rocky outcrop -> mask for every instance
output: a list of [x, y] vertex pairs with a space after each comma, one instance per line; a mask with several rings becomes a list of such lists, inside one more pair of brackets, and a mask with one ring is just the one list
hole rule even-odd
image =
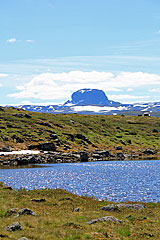
[[124, 208], [129, 209], [140, 210], [145, 208], [146, 207], [142, 204], [127, 204], [124, 203], [120, 204], [112, 204], [102, 207], [101, 210], [108, 211], [114, 211], [112, 212], [116, 211], [120, 211], [120, 209], [126, 209]]
[[24, 209], [19, 210], [16, 216], [17, 217], [23, 215], [31, 215], [36, 216], [36, 214], [31, 210], [27, 208], [22, 208]]
[[107, 216], [97, 219], [92, 220], [86, 223], [90, 225], [93, 224], [98, 223], [96, 222], [108, 221], [120, 223], [122, 223], [122, 221], [114, 217], [110, 216]]
[[9, 231], [13, 231], [22, 230], [22, 227], [20, 223], [19, 222], [15, 222], [5, 227], [5, 230]]
[[35, 145], [29, 145], [28, 148], [30, 150], [36, 149], [44, 151], [56, 151], [56, 147], [54, 143], [52, 142], [45, 142], [47, 143], [42, 143]]

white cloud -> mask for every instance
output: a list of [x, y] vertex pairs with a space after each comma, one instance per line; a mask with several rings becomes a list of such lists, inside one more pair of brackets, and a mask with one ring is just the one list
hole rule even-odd
[[149, 92], [158, 93], [160, 92], [160, 88], [155, 88], [157, 89], [153, 89], [149, 90]]
[[138, 100], [147, 99], [151, 96], [139, 96], [126, 94], [122, 94], [120, 95], [108, 95], [108, 98], [111, 99], [118, 100], [116, 101], [123, 100], [127, 100], [128, 103], [130, 100], [140, 99]]
[[[121, 72], [116, 75], [110, 72], [103, 72], [93, 71], [89, 72], [79, 71], [69, 71], [71, 72], [53, 73], [45, 73], [34, 76], [31, 81], [23, 85], [17, 86], [18, 92], [9, 95], [10, 97], [19, 98], [32, 98], [44, 100], [48, 100], [65, 99], [70, 98], [71, 92], [84, 88], [97, 88], [106, 91], [108, 97], [108, 92], [115, 91], [115, 92], [122, 91], [126, 91], [126, 87], [128, 92], [133, 90], [133, 88], [137, 88], [142, 89], [147, 86], [156, 85], [160, 85], [160, 75], [146, 73], [140, 72]], [[144, 99], [149, 97], [147, 96], [121, 95], [110, 95], [110, 99], [116, 100], [127, 99], [129, 100]]]
[[131, 88], [129, 88], [125, 91], [130, 92], [134, 90]]
[[31, 39], [25, 41], [28, 43], [33, 43], [35, 41], [33, 40], [29, 40]]
[[7, 42], [12, 43], [17, 42], [17, 39], [15, 38], [11, 38], [7, 40]]
[[9, 75], [7, 74], [0, 73], [0, 78], [7, 77]]

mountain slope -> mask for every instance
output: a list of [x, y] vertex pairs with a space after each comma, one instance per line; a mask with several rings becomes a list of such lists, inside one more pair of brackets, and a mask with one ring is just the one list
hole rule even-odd
[[153, 117], [115, 116], [90, 115], [72, 114], [48, 114], [44, 113], [28, 112], [21, 109], [7, 108], [0, 108], [0, 148], [4, 147], [8, 147], [11, 149], [27, 149], [28, 145], [48, 142], [52, 142], [56, 144], [58, 150], [62, 150], [67, 149], [71, 151], [83, 150], [106, 149], [110, 149], [114, 152], [117, 146], [122, 146], [124, 151], [136, 150], [140, 148], [143, 149], [149, 148], [158, 149], [160, 148], [160, 127], [159, 118]]

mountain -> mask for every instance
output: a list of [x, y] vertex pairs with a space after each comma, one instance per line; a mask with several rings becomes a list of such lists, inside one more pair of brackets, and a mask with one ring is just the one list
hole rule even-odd
[[90, 89], [86, 88], [88, 89], [81, 89], [73, 93], [71, 97], [71, 100], [66, 101], [64, 104], [58, 105], [39, 106], [35, 105], [21, 105], [17, 107], [24, 109], [25, 110], [37, 112], [56, 113], [56, 114], [61, 113], [69, 113], [90, 114], [99, 114], [110, 115], [121, 114], [136, 115], [140, 115], [147, 111], [148, 113], [149, 111], [151, 115], [156, 116], [160, 116], [160, 102], [141, 103], [129, 104], [124, 104], [110, 100], [108, 98], [104, 92], [104, 91], [97, 89]]

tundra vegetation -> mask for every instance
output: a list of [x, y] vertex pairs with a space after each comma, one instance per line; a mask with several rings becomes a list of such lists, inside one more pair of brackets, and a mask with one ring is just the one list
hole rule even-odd
[[[64, 190], [58, 189], [53, 190], [51, 189], [35, 190], [27, 191], [23, 189], [17, 190], [4, 187], [2, 183], [0, 183], [0, 239], [20, 239], [24, 236], [26, 239], [43, 240], [48, 240], [52, 239], [57, 240], [72, 240], [79, 239], [83, 240], [90, 239], [99, 239], [125, 240], [129, 239], [136, 240], [142, 240], [151, 239], [158, 240], [160, 231], [160, 203], [143, 203], [144, 208], [139, 207], [137, 204], [135, 208], [120, 208], [116, 207], [124, 204], [111, 203], [106, 201], [99, 201], [91, 197], [74, 195]], [[16, 231], [10, 231], [8, 227], [11, 223], [13, 228], [16, 224]], [[109, 206], [106, 211], [102, 210], [104, 206]], [[114, 207], [109, 204], [118, 204]], [[125, 206], [131, 206], [129, 204]]]
[[[93, 151], [97, 149], [104, 149], [111, 150], [113, 154], [118, 146], [122, 146], [123, 153], [127, 153], [135, 151], [139, 152], [143, 151], [147, 148], [153, 149], [158, 153], [160, 145], [160, 121], [158, 117], [123, 116], [103, 115], [92, 115], [70, 114], [53, 114], [30, 112], [25, 111], [21, 109], [7, 108], [0, 107], [0, 149], [7, 148], [13, 150], [28, 149], [28, 145], [49, 142], [53, 142], [57, 147], [57, 151], [73, 151], [82, 150]], [[85, 136], [88, 140], [79, 137], [79, 134]]]

